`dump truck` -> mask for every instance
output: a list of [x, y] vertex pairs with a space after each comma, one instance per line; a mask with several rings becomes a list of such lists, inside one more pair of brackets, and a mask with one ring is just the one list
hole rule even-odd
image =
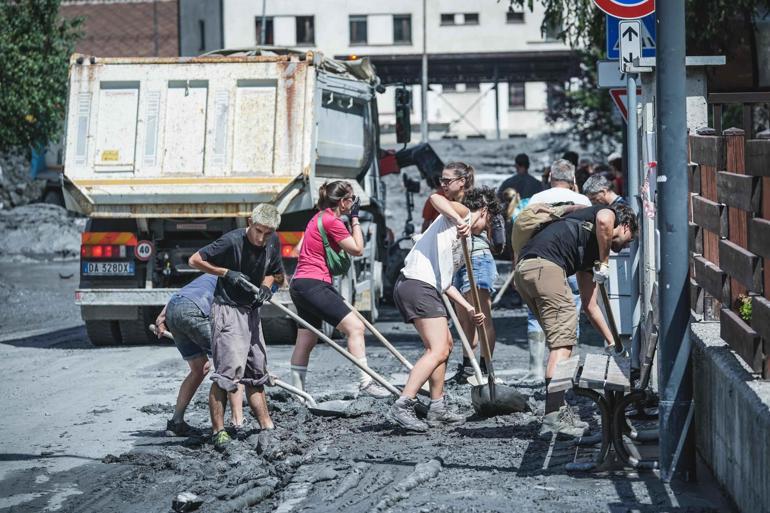
[[[194, 58], [105, 58], [74, 54], [70, 61], [63, 192], [67, 208], [89, 216], [81, 246], [79, 287], [75, 294], [90, 340], [96, 345], [146, 342], [154, 337], [147, 328], [173, 293], [199, 274], [186, 263], [194, 252], [232, 229], [246, 226], [252, 208], [260, 202], [274, 203], [283, 215], [279, 231], [286, 274], [273, 299], [292, 308], [287, 283], [296, 265], [297, 249], [307, 222], [314, 215], [319, 186], [328, 180], [348, 180], [362, 201], [361, 223], [366, 241], [366, 255], [355, 258], [349, 274], [338, 279], [337, 288], [366, 315], [375, 320], [382, 291], [382, 262], [385, 256], [385, 195], [378, 172], [379, 133], [376, 93], [384, 90], [367, 60], [341, 61], [327, 58], [321, 53], [256, 49], [219, 51]], [[297, 327], [274, 306], [263, 307], [263, 329], [268, 342], [293, 342]]]

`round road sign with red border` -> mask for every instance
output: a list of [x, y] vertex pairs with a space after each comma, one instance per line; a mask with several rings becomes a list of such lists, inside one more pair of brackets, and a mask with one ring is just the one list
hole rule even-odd
[[135, 256], [138, 260], [143, 261], [148, 261], [152, 256], [154, 252], [154, 246], [152, 242], [147, 240], [143, 240], [138, 242], [135, 248]]
[[604, 12], [609, 15], [622, 19], [631, 19], [642, 18], [651, 14], [655, 11], [655, 0], [593, 0], [596, 5]]

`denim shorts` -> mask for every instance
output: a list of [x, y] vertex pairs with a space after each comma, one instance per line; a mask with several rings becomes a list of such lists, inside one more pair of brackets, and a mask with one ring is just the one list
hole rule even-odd
[[[580, 312], [582, 305], [579, 289], [576, 276], [572, 274], [572, 276], [567, 277], [567, 282], [572, 292], [578, 318], [578, 321], [576, 331], [576, 339], [579, 340], [580, 328], [579, 326]], [[528, 319], [527, 332], [530, 333], [543, 331], [537, 319], [531, 309], [527, 308], [528, 314]]]
[[192, 300], [175, 294], [169, 302], [166, 311], [166, 325], [174, 337], [174, 343], [185, 361], [211, 354], [211, 342], [212, 332], [210, 320]]
[[[471, 255], [471, 260], [473, 268], [473, 274], [476, 285], [479, 289], [488, 290], [490, 294], [494, 294], [494, 284], [498, 275], [495, 261], [491, 253], [487, 251], [480, 251]], [[471, 290], [467, 275], [466, 267], [462, 266], [455, 274], [453, 280], [453, 285], [464, 294]]]

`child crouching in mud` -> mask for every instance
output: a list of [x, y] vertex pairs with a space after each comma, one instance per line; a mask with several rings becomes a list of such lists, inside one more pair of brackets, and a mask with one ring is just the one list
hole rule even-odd
[[[426, 350], [411, 371], [401, 396], [390, 409], [390, 419], [405, 429], [420, 432], [426, 432], [429, 425], [435, 427], [444, 424], [462, 424], [466, 417], [449, 409], [444, 398], [444, 383], [447, 361], [454, 345], [447, 320], [448, 314], [441, 296], [443, 292], [460, 308], [464, 309], [477, 325], [482, 325], [485, 318], [484, 313], [478, 312], [452, 284], [454, 273], [464, 264], [460, 238], [482, 233], [488, 229], [492, 218], [500, 212], [500, 206], [493, 190], [485, 187], [468, 191], [460, 204], [441, 197], [434, 205], [441, 215], [431, 224], [406, 257], [404, 267], [394, 289], [394, 300], [405, 322], [414, 324], [422, 340]], [[416, 417], [415, 409], [417, 392], [426, 381], [429, 382], [431, 401], [426, 423]]]

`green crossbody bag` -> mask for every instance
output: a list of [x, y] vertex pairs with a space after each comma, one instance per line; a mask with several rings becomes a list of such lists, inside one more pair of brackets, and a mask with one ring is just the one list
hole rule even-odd
[[328, 240], [326, 232], [323, 226], [323, 212], [318, 215], [317, 220], [319, 233], [320, 233], [325, 251], [327, 266], [332, 276], [346, 275], [351, 265], [351, 260], [349, 255], [341, 248], [339, 252], [335, 252], [331, 247]]

